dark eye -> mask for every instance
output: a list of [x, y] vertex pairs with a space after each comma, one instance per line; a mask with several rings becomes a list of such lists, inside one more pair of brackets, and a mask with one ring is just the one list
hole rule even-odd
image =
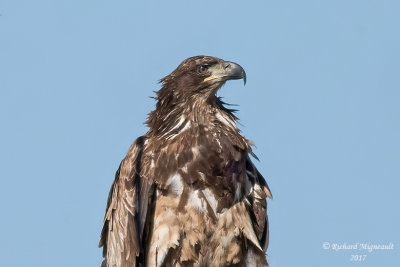
[[207, 71], [208, 69], [208, 65], [202, 65], [198, 66], [198, 71], [199, 73], [203, 73]]

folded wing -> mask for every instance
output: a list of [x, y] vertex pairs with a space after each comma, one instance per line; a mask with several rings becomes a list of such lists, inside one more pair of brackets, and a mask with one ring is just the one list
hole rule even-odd
[[267, 205], [266, 198], [271, 198], [272, 200], [272, 195], [268, 186], [264, 178], [258, 171], [254, 165], [251, 161], [249, 157], [247, 157], [246, 162], [246, 173], [251, 184], [251, 188], [250, 193], [247, 197], [250, 205], [249, 209], [251, 218], [253, 223], [253, 227], [261, 246], [265, 252], [268, 246], [269, 236], [269, 229], [267, 213]]
[[[149, 197], [148, 190], [141, 191], [143, 181], [141, 181], [140, 174], [141, 156], [144, 143], [144, 137], [139, 137], [131, 146], [126, 156], [122, 161], [117, 172], [108, 197], [107, 206], [99, 247], [103, 247], [103, 257], [105, 258], [102, 264], [103, 267], [118, 266], [124, 267], [141, 266], [139, 256], [144, 253], [140, 249], [140, 242], [145, 220], [139, 219], [141, 214], [146, 215], [148, 200]], [[141, 203], [145, 203], [145, 207], [140, 207]]]

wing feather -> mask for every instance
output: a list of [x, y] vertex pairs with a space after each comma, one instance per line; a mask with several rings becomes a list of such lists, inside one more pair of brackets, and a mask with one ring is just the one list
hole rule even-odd
[[123, 267], [139, 266], [137, 260], [140, 254], [140, 230], [144, 228], [137, 219], [137, 215], [139, 212], [139, 201], [144, 198], [147, 200], [142, 202], [148, 203], [148, 190], [142, 195], [139, 189], [141, 156], [144, 144], [144, 137], [139, 137], [131, 146], [126, 156], [122, 161], [117, 171], [108, 197], [107, 206], [103, 227], [99, 244], [99, 247], [103, 247], [103, 254], [104, 260], [101, 266], [108, 267], [114, 266]]
[[254, 165], [251, 161], [249, 157], [247, 157], [246, 162], [246, 172], [249, 180], [250, 180], [252, 188], [247, 198], [249, 202], [250, 206], [250, 215], [252, 219], [255, 232], [260, 243], [264, 251], [268, 248], [269, 235], [269, 228], [267, 212], [267, 203], [266, 198], [271, 198], [272, 200], [272, 195], [268, 186], [264, 178], [258, 171]]

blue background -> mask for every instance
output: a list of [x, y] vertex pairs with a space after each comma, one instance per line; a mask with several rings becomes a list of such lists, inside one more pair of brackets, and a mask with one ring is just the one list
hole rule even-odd
[[[255, 152], [261, 161], [256, 163], [271, 187], [275, 200], [269, 201], [270, 239], [268, 258], [272, 266], [398, 266], [400, 259], [400, 215], [399, 211], [400, 137], [400, 66], [399, 1], [338, 0], [334, 1], [165, 1], [141, 3], [133, 1], [3, 0], [0, 4], [0, 204], [0, 266], [98, 266], [101, 261], [101, 250], [97, 248], [108, 192], [118, 165], [133, 140], [147, 131], [143, 123], [156, 102], [149, 97], [160, 87], [157, 81], [169, 73], [185, 58], [200, 54], [211, 55], [239, 63], [247, 70], [248, 82], [245, 88], [240, 81], [228, 82], [219, 93], [229, 103], [239, 104], [238, 115], [244, 135], [256, 143]], [[376, 244], [394, 243], [394, 250], [372, 252], [323, 250], [323, 242], [351, 244], [361, 242]], [[350, 261], [351, 254], [367, 254], [366, 261], [357, 263]]]

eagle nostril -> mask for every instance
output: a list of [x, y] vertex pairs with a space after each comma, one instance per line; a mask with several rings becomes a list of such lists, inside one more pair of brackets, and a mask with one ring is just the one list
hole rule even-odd
[[230, 63], [224, 63], [223, 65], [224, 69], [227, 69], [231, 67]]

